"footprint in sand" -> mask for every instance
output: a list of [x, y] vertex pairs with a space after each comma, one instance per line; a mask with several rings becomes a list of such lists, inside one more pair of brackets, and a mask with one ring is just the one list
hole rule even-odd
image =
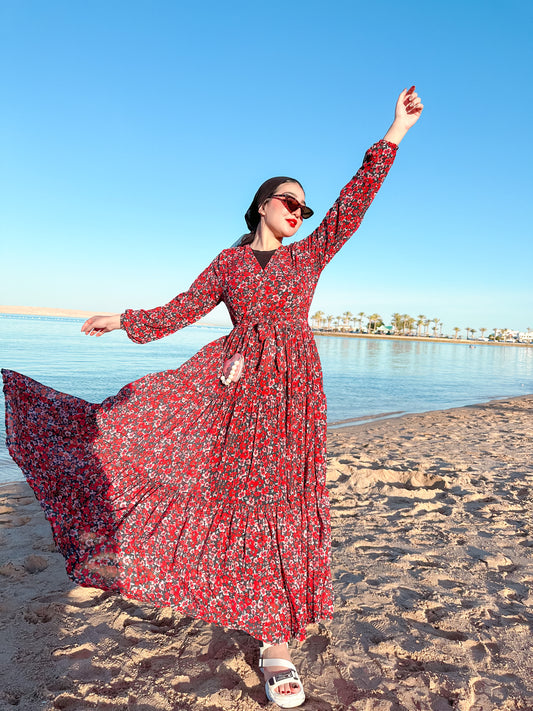
[[517, 569], [517, 567], [510, 558], [500, 553], [491, 553], [475, 547], [473, 546], [467, 546], [466, 551], [474, 560], [483, 562], [487, 566], [488, 570], [500, 572], [509, 572]]
[[20, 527], [27, 524], [31, 520], [30, 516], [9, 515], [5, 515], [0, 518], [0, 528], [9, 528]]
[[482, 661], [487, 655], [487, 651], [485, 646], [483, 642], [479, 642], [471, 640], [467, 640], [465, 643], [465, 647], [468, 653], [471, 658], [476, 664]]
[[28, 573], [33, 574], [38, 573], [44, 571], [48, 567], [49, 563], [48, 559], [42, 556], [34, 555], [34, 554], [26, 557], [24, 561], [24, 568]]
[[63, 693], [54, 699], [53, 709], [62, 709], [66, 711], [72, 710], [81, 711], [83, 701], [78, 697], [68, 693]]
[[38, 550], [44, 552], [60, 552], [53, 540], [45, 539], [41, 539], [34, 542], [32, 546], [33, 550]]
[[0, 567], [0, 576], [4, 576], [14, 581], [19, 581], [23, 579], [27, 574], [27, 573], [23, 566], [15, 564], [11, 561], [9, 561]]
[[[498, 683], [493, 680], [484, 679], [480, 677], [476, 677], [470, 680], [470, 684], [469, 695], [466, 701], [466, 705], [461, 707], [461, 711], [491, 711], [500, 708], [497, 697], [495, 699], [494, 691], [499, 691], [501, 687]], [[522, 707], [525, 711], [533, 707]]]
[[464, 582], [451, 578], [439, 578], [437, 581], [438, 587], [448, 590], [452, 591], [461, 592], [464, 590], [466, 584]]
[[36, 605], [32, 604], [27, 606], [23, 612], [23, 616], [26, 621], [31, 624], [44, 624], [56, 619], [60, 610], [60, 606], [56, 605]]
[[439, 622], [449, 615], [449, 611], [444, 607], [439, 605], [436, 605], [431, 607], [427, 607], [424, 611], [424, 615], [426, 619], [429, 623]]
[[2, 691], [2, 701], [4, 700], [10, 706], [14, 708], [18, 706], [23, 696], [22, 692], [18, 689], [14, 688], [4, 687]]
[[74, 660], [91, 658], [95, 653], [96, 649], [95, 645], [89, 643], [85, 644], [63, 648], [58, 648], [52, 651], [52, 656], [55, 658], [65, 657]]

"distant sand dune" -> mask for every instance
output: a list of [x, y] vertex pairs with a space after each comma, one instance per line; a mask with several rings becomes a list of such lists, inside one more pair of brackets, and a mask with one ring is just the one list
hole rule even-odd
[[[50, 316], [68, 318], [88, 318], [95, 315], [110, 315], [117, 312], [97, 311], [87, 311], [61, 308], [45, 307], [14, 306], [12, 305], [0, 305], [0, 314], [28, 315], [37, 316]], [[229, 328], [227, 324], [211, 322], [208, 320], [201, 319], [197, 325], [204, 326]]]
[[70, 309], [46, 307], [12, 306], [13, 305], [0, 305], [0, 313], [27, 315], [54, 316], [61, 317], [69, 317], [76, 318], [89, 317], [95, 315], [109, 315], [113, 312], [97, 311], [86, 311]]

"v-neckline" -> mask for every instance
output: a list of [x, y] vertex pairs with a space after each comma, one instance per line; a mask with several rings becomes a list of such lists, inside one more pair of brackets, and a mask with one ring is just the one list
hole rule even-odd
[[261, 252], [273, 252], [270, 258], [265, 267], [262, 267], [260, 263], [258, 258], [251, 247], [251, 244], [247, 244], [246, 247], [251, 255], [255, 263], [260, 270], [261, 273], [264, 273], [268, 269], [274, 258], [276, 253], [281, 249], [283, 249], [285, 245], [281, 245], [274, 250], [255, 250]]

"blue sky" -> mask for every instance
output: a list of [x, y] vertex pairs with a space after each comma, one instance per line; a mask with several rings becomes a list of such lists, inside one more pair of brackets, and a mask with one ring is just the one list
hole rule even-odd
[[[533, 328], [531, 199], [532, 191], [531, 86], [533, 5], [527, 1], [397, 2], [216, 2], [188, 3], [166, 0], [67, 0], [2, 0], [0, 7], [0, 59], [3, 105], [0, 117], [0, 231], [3, 240], [0, 303], [112, 311], [163, 304], [185, 289], [216, 254], [245, 231], [244, 213], [258, 185], [271, 175], [288, 174], [300, 178], [315, 214], [298, 233], [301, 238], [313, 229], [362, 160], [366, 148], [384, 135], [392, 119], [396, 96], [414, 82], [426, 105], [422, 118], [402, 143], [397, 160], [357, 234], [324, 271], [311, 311], [380, 313], [388, 323], [393, 312], [441, 318], [445, 331], [458, 327]], [[224, 321], [220, 309], [209, 320]]]

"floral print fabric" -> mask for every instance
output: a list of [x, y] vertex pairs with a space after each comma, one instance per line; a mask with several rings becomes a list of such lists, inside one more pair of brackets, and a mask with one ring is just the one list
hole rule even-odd
[[[42, 504], [72, 579], [80, 584], [115, 591], [224, 626], [243, 630], [270, 643], [305, 638], [306, 624], [332, 617], [329, 507], [326, 486], [326, 406], [320, 362], [307, 315], [321, 270], [355, 231], [393, 162], [397, 146], [382, 140], [370, 148], [361, 167], [311, 236], [277, 250], [263, 270], [249, 246], [224, 249], [187, 290], [165, 306], [149, 310], [126, 310], [120, 322], [131, 340], [141, 344], [167, 335], [198, 319], [224, 300], [234, 326], [229, 334], [207, 345], [180, 368], [145, 376], [98, 405], [53, 390], [13, 371], [4, 371], [8, 447]], [[246, 359], [241, 380], [226, 387], [220, 380], [223, 362], [238, 351]]]

